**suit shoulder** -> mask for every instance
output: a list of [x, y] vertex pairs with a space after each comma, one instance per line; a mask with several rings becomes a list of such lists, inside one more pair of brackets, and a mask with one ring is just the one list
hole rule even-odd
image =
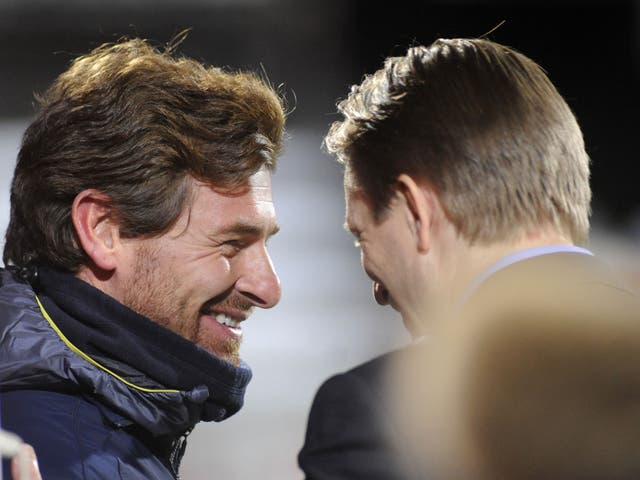
[[391, 351], [356, 366], [343, 373], [349, 375], [363, 376], [365, 377], [375, 375], [383, 369], [387, 364], [398, 352], [396, 351]]
[[359, 408], [363, 408], [364, 404], [379, 404], [382, 400], [384, 377], [387, 364], [396, 352], [392, 351], [372, 359], [362, 364], [356, 366], [344, 372], [336, 374], [330, 377], [321, 384], [315, 396], [312, 407], [312, 411], [322, 409], [330, 405], [342, 405], [341, 410], [350, 410], [347, 405]]
[[335, 389], [344, 390], [346, 386], [349, 391], [358, 388], [364, 389], [379, 390], [387, 364], [396, 352], [392, 351], [374, 358], [364, 363], [358, 365], [346, 371], [339, 373], [333, 375], [323, 382], [318, 391], [320, 393]]
[[389, 479], [404, 478], [397, 469], [394, 454], [387, 442], [385, 420], [387, 416], [383, 399], [383, 373], [393, 351], [368, 361], [342, 373], [332, 376], [321, 385], [314, 399], [309, 416], [304, 445], [298, 456], [299, 464], [308, 480], [328, 480], [362, 478], [372, 479]]

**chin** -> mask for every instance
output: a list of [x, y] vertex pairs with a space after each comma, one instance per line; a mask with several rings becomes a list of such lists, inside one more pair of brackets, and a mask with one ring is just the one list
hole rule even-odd
[[231, 346], [226, 346], [221, 349], [219, 345], [217, 348], [212, 348], [201, 345], [198, 345], [202, 348], [206, 350], [211, 354], [220, 359], [235, 366], [240, 366], [240, 355], [238, 349]]
[[227, 355], [223, 356], [215, 355], [219, 358], [237, 367], [240, 365], [240, 356], [238, 355], [233, 355], [231, 356]]

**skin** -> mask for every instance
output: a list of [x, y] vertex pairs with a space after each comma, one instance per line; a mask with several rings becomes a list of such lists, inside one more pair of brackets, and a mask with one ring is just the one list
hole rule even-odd
[[353, 234], [361, 251], [361, 262], [364, 270], [373, 282], [373, 296], [379, 305], [390, 305], [401, 313], [405, 325], [411, 333], [418, 336], [419, 324], [415, 313], [423, 299], [415, 297], [422, 289], [424, 273], [421, 265], [413, 261], [424, 252], [424, 245], [416, 227], [420, 228], [407, 202], [406, 196], [400, 190], [392, 200], [386, 212], [379, 219], [374, 216], [371, 202], [349, 172], [345, 177], [345, 191], [346, 203], [345, 228]]
[[376, 218], [370, 201], [348, 167], [344, 179], [346, 206], [345, 228], [353, 234], [360, 249], [362, 266], [372, 281], [375, 300], [381, 305], [390, 305], [400, 313], [409, 332], [415, 337], [428, 333], [428, 320], [438, 318], [440, 314], [460, 302], [469, 284], [487, 268], [504, 256], [528, 248], [549, 245], [571, 245], [571, 241], [552, 227], [540, 225], [534, 230], [523, 230], [512, 238], [494, 242], [488, 245], [471, 243], [459, 234], [456, 227], [449, 220], [442, 205], [437, 191], [428, 181], [401, 174], [396, 181], [395, 192], [385, 212]]
[[239, 364], [239, 349], [242, 338], [242, 327], [230, 328], [216, 321], [215, 316], [222, 314], [238, 322], [246, 320], [255, 307], [270, 308], [278, 303], [281, 293], [279, 281], [266, 248], [266, 241], [278, 230], [272, 196], [270, 173], [263, 168], [251, 177], [244, 188], [228, 191], [217, 190], [211, 186], [194, 180], [192, 184], [192, 202], [169, 231], [157, 237], [127, 239], [119, 237], [117, 222], [109, 212], [101, 211], [99, 194], [90, 193], [75, 201], [74, 208], [77, 212], [81, 243], [86, 236], [83, 245], [95, 264], [80, 270], [79, 276], [132, 309], [202, 347], [222, 359], [234, 364]]
[[42, 480], [35, 452], [32, 446], [27, 444], [21, 444], [19, 454], [13, 458], [11, 462], [11, 475], [14, 480]]

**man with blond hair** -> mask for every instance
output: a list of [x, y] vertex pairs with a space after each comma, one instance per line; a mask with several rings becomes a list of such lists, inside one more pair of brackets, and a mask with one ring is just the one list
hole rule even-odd
[[[550, 277], [572, 283], [593, 282], [606, 291], [615, 288], [591, 253], [583, 247], [588, 237], [591, 192], [589, 185], [589, 161], [578, 122], [541, 67], [517, 51], [484, 39], [439, 39], [429, 46], [411, 47], [405, 56], [388, 58], [382, 68], [355, 87], [338, 108], [344, 119], [333, 124], [325, 140], [327, 148], [345, 166], [346, 224], [360, 245], [362, 265], [372, 282], [376, 302], [398, 309], [408, 330], [417, 337], [429, 334], [429, 324], [456, 309], [472, 306], [479, 291], [504, 283], [499, 279], [537, 275], [541, 282]], [[390, 424], [381, 372], [388, 359], [383, 357], [331, 379], [321, 387], [310, 413], [306, 441], [298, 460], [308, 479], [380, 479], [405, 478], [383, 437]], [[519, 293], [517, 280], [508, 291], [498, 289], [505, 297]]]
[[199, 421], [222, 421], [240, 410], [251, 371], [239, 356], [243, 325], [255, 307], [270, 308], [278, 302], [281, 288], [266, 248], [266, 240], [278, 230], [271, 192], [271, 174], [281, 147], [285, 115], [280, 97], [264, 82], [249, 73], [229, 73], [152, 47], [148, 42], [137, 39], [100, 47], [74, 61], [39, 99], [41, 108], [24, 135], [11, 188], [11, 212], [0, 282], [0, 398], [3, 428], [14, 432], [34, 447], [45, 479], [176, 479], [188, 435]]

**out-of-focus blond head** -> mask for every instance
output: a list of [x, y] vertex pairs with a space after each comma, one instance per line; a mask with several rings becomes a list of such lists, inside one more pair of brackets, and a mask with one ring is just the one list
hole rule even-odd
[[565, 284], [562, 277], [523, 277], [520, 282], [504, 279], [513, 286], [510, 293], [505, 284], [475, 298], [463, 313], [440, 323], [430, 340], [414, 350], [396, 365], [396, 409], [402, 425], [402, 448], [414, 468], [426, 479], [514, 480], [541, 479], [583, 480], [640, 478], [640, 322], [637, 298], [625, 291], [589, 283]]

